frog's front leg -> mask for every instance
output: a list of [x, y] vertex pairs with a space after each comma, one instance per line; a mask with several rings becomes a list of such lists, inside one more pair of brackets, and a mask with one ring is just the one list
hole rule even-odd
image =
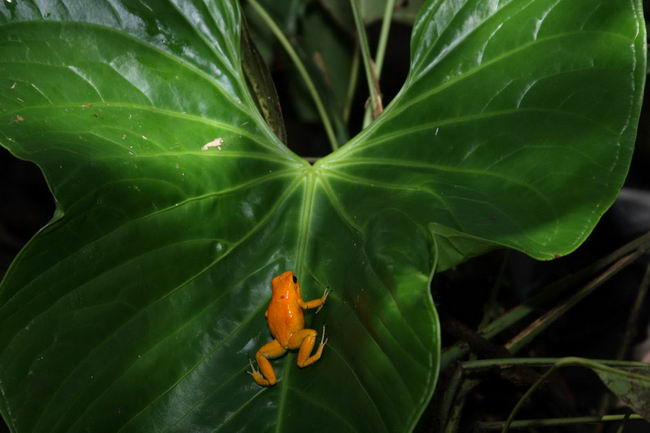
[[330, 292], [329, 289], [326, 289], [321, 297], [321, 298], [305, 302], [302, 298], [302, 296], [300, 293], [299, 302], [301, 308], [305, 309], [309, 309], [318, 308], [316, 312], [317, 314], [324, 304]]
[[262, 386], [273, 386], [277, 381], [273, 368], [268, 358], [276, 358], [282, 356], [286, 351], [277, 340], [274, 340], [261, 347], [256, 354], [256, 359], [260, 370], [255, 369], [251, 364], [252, 371], [249, 372], [255, 381], [257, 383]]
[[316, 340], [317, 332], [312, 329], [303, 329], [293, 334], [289, 340], [289, 349], [299, 349], [297, 361], [297, 365], [300, 367], [305, 367], [315, 362], [320, 359], [324, 347], [327, 342], [325, 338], [325, 329], [323, 326], [322, 338], [316, 351], [317, 352], [310, 356]]

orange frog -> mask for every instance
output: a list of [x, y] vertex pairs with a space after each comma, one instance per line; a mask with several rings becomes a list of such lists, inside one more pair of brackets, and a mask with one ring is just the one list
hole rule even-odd
[[252, 371], [248, 372], [260, 386], [273, 386], [277, 381], [276, 376], [269, 359], [280, 357], [285, 354], [287, 350], [299, 350], [298, 354], [297, 365], [304, 368], [320, 359], [324, 346], [328, 342], [325, 338], [324, 327], [320, 343], [315, 353], [310, 356], [316, 341], [317, 334], [316, 330], [304, 328], [304, 316], [303, 309], [318, 308], [317, 313], [325, 302], [330, 291], [326, 289], [321, 298], [306, 302], [302, 300], [300, 286], [296, 277], [292, 271], [287, 271], [272, 279], [272, 297], [265, 314], [269, 328], [274, 340], [261, 347], [256, 354], [256, 358], [259, 370], [255, 368], [251, 362]]

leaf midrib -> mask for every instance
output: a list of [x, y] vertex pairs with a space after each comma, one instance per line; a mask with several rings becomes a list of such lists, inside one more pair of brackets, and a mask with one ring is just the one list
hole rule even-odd
[[[165, 293], [165, 295], [141, 309], [134, 315], [117, 328], [106, 338], [99, 343], [101, 344], [106, 341], [120, 329], [140, 315], [144, 311], [152, 305], [168, 297], [210, 269], [238, 248], [239, 246], [256, 233], [259, 228], [280, 209], [293, 193], [299, 184], [300, 177], [290, 184], [266, 215], [257, 223], [225, 253], [220, 256], [201, 270], [193, 275], [188, 279], [171, 290]], [[74, 420], [70, 425], [70, 429], [80, 422], [84, 415], [103, 394], [102, 392], [89, 401], [85, 408]], [[52, 427], [52, 431], [55, 431], [57, 427], [65, 417], [61, 416], [56, 424]], [[88, 353], [95, 351], [98, 345], [91, 349]], [[106, 387], [104, 392], [110, 388], [110, 384]], [[119, 377], [114, 379], [111, 384], [115, 382]], [[84, 358], [77, 366], [86, 359]], [[198, 363], [194, 368], [199, 365]]]

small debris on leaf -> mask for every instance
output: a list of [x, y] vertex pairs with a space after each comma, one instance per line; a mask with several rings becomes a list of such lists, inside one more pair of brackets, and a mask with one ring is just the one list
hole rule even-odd
[[128, 138], [128, 135], [126, 134], [122, 134], [121, 138], [123, 139], [123, 140]]
[[82, 108], [87, 109], [91, 108], [94, 106], [91, 104], [84, 104], [83, 103]]
[[223, 144], [224, 140], [223, 138], [219, 137], [217, 138], [216, 138], [212, 141], [207, 143], [201, 147], [202, 152], [203, 151], [207, 151], [210, 147], [215, 147], [219, 150], [221, 150], [221, 145]]
[[10, 89], [15, 89], [17, 84], [15, 81], [10, 87]]

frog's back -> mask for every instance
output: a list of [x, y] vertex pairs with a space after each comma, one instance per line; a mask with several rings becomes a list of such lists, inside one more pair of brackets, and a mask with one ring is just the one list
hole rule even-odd
[[272, 335], [284, 348], [288, 347], [289, 339], [293, 333], [304, 328], [304, 314], [299, 302], [299, 297], [296, 285], [293, 281], [293, 273], [288, 271], [273, 279], [273, 294], [267, 310], [267, 322]]

